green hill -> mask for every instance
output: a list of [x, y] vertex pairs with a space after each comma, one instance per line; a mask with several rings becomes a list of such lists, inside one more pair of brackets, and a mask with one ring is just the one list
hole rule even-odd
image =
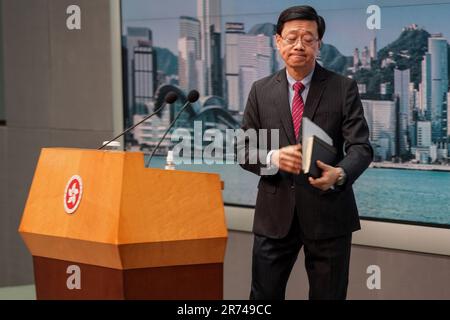
[[[379, 85], [384, 82], [394, 83], [394, 69], [397, 68], [401, 70], [410, 69], [411, 77], [411, 82], [415, 83], [416, 89], [421, 81], [421, 64], [424, 56], [428, 49], [428, 39], [430, 35], [426, 30], [420, 29], [411, 30], [406, 28], [395, 41], [378, 51], [377, 60], [372, 62], [370, 70], [361, 69], [355, 73], [354, 78], [360, 83], [366, 83], [368, 93], [377, 93], [379, 90]], [[387, 58], [393, 59], [394, 63], [382, 68], [382, 61]], [[450, 47], [449, 45], [448, 56], [450, 62]], [[450, 75], [450, 63], [448, 70]]]
[[347, 69], [350, 65], [352, 61], [351, 57], [346, 57], [341, 54], [336, 47], [332, 45], [324, 43], [321, 48], [320, 53], [320, 60], [325, 68], [341, 74], [345, 74]]
[[155, 51], [156, 51], [157, 63], [157, 70], [163, 72], [167, 75], [174, 75], [178, 74], [178, 60], [177, 56], [172, 53], [169, 49], [157, 47], [154, 47]]

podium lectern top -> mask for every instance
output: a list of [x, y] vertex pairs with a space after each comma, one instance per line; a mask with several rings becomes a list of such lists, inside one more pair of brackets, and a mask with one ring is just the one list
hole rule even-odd
[[28, 247], [33, 255], [123, 269], [185, 264], [194, 264], [223, 262], [227, 233], [225, 221], [220, 178], [218, 174], [152, 169], [145, 168], [143, 154], [136, 152], [104, 151], [76, 149], [45, 148], [41, 152], [19, 230]]

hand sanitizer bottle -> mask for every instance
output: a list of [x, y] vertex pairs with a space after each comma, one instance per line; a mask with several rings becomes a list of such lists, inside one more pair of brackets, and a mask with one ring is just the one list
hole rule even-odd
[[167, 170], [175, 170], [175, 165], [173, 157], [173, 151], [168, 151], [165, 168]]

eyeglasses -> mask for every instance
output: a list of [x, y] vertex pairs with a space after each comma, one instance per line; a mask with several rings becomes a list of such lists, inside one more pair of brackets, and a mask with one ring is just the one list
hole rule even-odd
[[301, 45], [308, 47], [312, 47], [319, 39], [313, 36], [312, 34], [308, 33], [299, 36], [298, 34], [292, 33], [284, 37], [281, 36], [281, 37], [286, 45], [293, 46], [298, 45], [299, 41], [303, 44]]

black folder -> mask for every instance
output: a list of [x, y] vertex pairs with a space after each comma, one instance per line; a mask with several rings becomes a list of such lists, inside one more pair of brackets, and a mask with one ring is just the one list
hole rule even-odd
[[322, 171], [317, 165], [316, 161], [319, 160], [328, 165], [334, 166], [336, 163], [337, 152], [335, 148], [316, 136], [314, 135], [309, 137], [308, 146], [303, 155], [303, 163], [302, 165], [304, 173], [314, 178], [318, 178], [322, 176]]

